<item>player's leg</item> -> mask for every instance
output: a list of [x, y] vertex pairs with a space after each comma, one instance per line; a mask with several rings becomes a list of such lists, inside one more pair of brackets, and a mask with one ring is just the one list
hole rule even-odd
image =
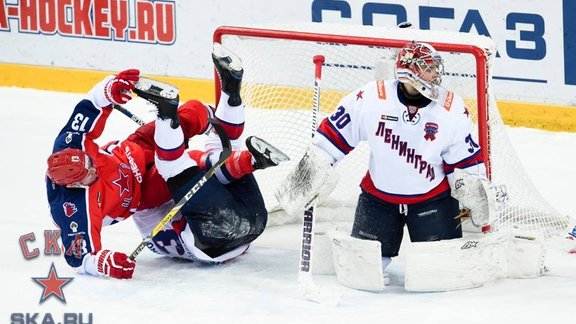
[[[243, 245], [235, 244], [251, 232], [252, 225], [249, 221], [247, 216], [251, 211], [237, 201], [235, 197], [228, 191], [227, 187], [212, 176], [197, 193], [180, 209], [194, 235], [195, 246], [211, 257], [214, 258]], [[196, 173], [189, 169], [168, 180], [168, 185], [176, 202], [181, 199], [198, 181], [204, 175], [204, 171]]]
[[[255, 170], [278, 165], [282, 161], [287, 160], [287, 156], [267, 142], [252, 136], [247, 139], [248, 151], [234, 152], [221, 169], [227, 180], [228, 184], [224, 186], [220, 180], [220, 191], [209, 189], [204, 195], [208, 198], [217, 199], [219, 205], [212, 210], [207, 210], [194, 205], [186, 206], [189, 222], [192, 228], [198, 232], [198, 238], [205, 246], [204, 251], [213, 255], [218, 255], [235, 248], [248, 244], [261, 235], [265, 228], [267, 220], [267, 213], [263, 198], [255, 178], [252, 174]], [[213, 240], [214, 233], [224, 229], [230, 234], [225, 240]], [[211, 220], [206, 216], [204, 223], [199, 224], [203, 221], [199, 214], [219, 214]], [[222, 213], [223, 205], [233, 212]], [[208, 165], [203, 165], [204, 161], [200, 160], [199, 164], [201, 168], [211, 167]], [[205, 228], [213, 228], [211, 234], [206, 232]], [[208, 182], [208, 188], [217, 187]], [[192, 155], [198, 157], [197, 153]], [[237, 168], [243, 165], [242, 169]]]
[[[194, 235], [196, 247], [203, 251], [211, 257], [216, 257], [236, 248], [229, 243], [245, 235], [250, 231], [250, 224], [246, 219], [245, 210], [216, 178], [211, 177], [195, 195], [182, 207], [181, 212], [185, 217]], [[159, 172], [167, 182], [169, 188], [175, 201], [180, 201], [205, 174], [196, 164], [194, 160], [184, 150], [184, 136], [180, 126], [173, 128], [174, 124], [170, 118], [164, 120], [159, 112], [159, 117], [156, 123], [155, 135], [156, 151], [156, 165]]]
[[[242, 67], [241, 59], [233, 53], [218, 43], [215, 42], [212, 55], [213, 62], [221, 83], [220, 99], [216, 108], [215, 117], [223, 127], [231, 142], [233, 150], [240, 150], [241, 144], [240, 137], [244, 129], [245, 115], [245, 111], [240, 94], [241, 84], [244, 71]], [[208, 151], [221, 149], [221, 142], [216, 134], [210, 134], [206, 142], [206, 149]]]
[[398, 209], [398, 205], [383, 202], [372, 196], [364, 192], [360, 194], [355, 214], [352, 232], [352, 237], [369, 240], [376, 240], [381, 242], [381, 251], [383, 257], [393, 257], [398, 255], [403, 236], [404, 220], [399, 213]]
[[[255, 170], [264, 169], [269, 167], [276, 166], [281, 162], [289, 160], [288, 156], [268, 142], [255, 136], [251, 136], [246, 139], [247, 150], [238, 150], [233, 152], [222, 167], [217, 171], [216, 175], [219, 181], [224, 184], [229, 184], [247, 175], [252, 174]], [[203, 170], [209, 169], [218, 160], [220, 151], [206, 151], [192, 150], [188, 153], [196, 162], [199, 167]]]
[[447, 193], [429, 201], [408, 206], [408, 214], [406, 222], [410, 236], [412, 242], [434, 241], [458, 238], [462, 237], [462, 229], [460, 225], [460, 220], [456, 217], [459, 213], [459, 205], [457, 200], [453, 198]]
[[227, 186], [228, 191], [233, 195], [238, 202], [244, 206], [250, 212], [246, 214], [248, 221], [252, 224], [251, 228], [250, 235], [254, 237], [250, 240], [254, 239], [262, 233], [266, 225], [267, 219], [267, 213], [263, 197], [254, 175], [249, 174], [233, 182]]
[[[180, 106], [177, 110], [178, 115], [184, 136], [184, 142], [187, 143], [191, 137], [205, 132], [209, 126], [208, 117], [213, 115], [212, 108], [203, 104], [196, 100], [190, 100]], [[135, 143], [147, 153], [150, 152], [153, 157], [155, 144], [154, 140], [155, 122], [151, 122], [139, 127], [136, 131], [128, 136], [127, 140]]]

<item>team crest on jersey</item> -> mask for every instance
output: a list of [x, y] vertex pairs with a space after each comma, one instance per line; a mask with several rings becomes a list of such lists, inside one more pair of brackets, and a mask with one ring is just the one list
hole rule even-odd
[[407, 110], [404, 111], [402, 116], [403, 120], [406, 124], [415, 125], [419, 123], [420, 119], [420, 115], [418, 111], [418, 108], [414, 106], [409, 106], [408, 105]]
[[427, 122], [429, 123], [426, 123], [424, 128], [425, 134], [424, 138], [431, 141], [435, 140], [435, 137], [438, 131], [438, 124], [431, 122]]
[[78, 224], [75, 222], [71, 222], [70, 224], [70, 228], [74, 234], [75, 233], [78, 231]]
[[65, 142], [66, 144], [70, 144], [72, 141], [72, 137], [74, 135], [70, 132], [68, 132], [67, 136], [65, 138]]
[[64, 202], [63, 205], [64, 212], [67, 217], [70, 217], [74, 215], [78, 210], [74, 203], [70, 202]]

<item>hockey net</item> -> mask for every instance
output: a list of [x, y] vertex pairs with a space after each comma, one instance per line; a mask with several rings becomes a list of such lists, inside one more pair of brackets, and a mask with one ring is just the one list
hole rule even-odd
[[[572, 222], [569, 216], [559, 214], [539, 193], [528, 177], [510, 142], [490, 88], [491, 62], [496, 51], [494, 42], [490, 38], [471, 34], [427, 31], [410, 29], [328, 24], [301, 24], [286, 26], [219, 27], [213, 38], [241, 57], [245, 71], [242, 88], [242, 96], [247, 109], [245, 134], [256, 135], [272, 143], [291, 157], [291, 161], [280, 166], [259, 171], [256, 175], [269, 211], [277, 211], [278, 204], [273, 194], [279, 184], [300, 159], [310, 141], [311, 113], [313, 102], [314, 70], [313, 55], [325, 55], [320, 105], [322, 119], [332, 111], [343, 96], [372, 80], [393, 78], [393, 64], [397, 51], [407, 42], [413, 40], [428, 42], [440, 52], [445, 62], [445, 71], [442, 85], [463, 97], [471, 117], [476, 123], [476, 136], [482, 148], [492, 182], [499, 185], [504, 184], [508, 195], [506, 204], [492, 224], [492, 229], [515, 228], [540, 232], [548, 236], [567, 231]], [[352, 220], [359, 191], [359, 184], [367, 169], [369, 153], [368, 146], [362, 143], [335, 167], [340, 179], [334, 191], [320, 201], [320, 206], [327, 209], [319, 215], [326, 220]], [[269, 224], [275, 225], [300, 221], [281, 212], [270, 212]]]

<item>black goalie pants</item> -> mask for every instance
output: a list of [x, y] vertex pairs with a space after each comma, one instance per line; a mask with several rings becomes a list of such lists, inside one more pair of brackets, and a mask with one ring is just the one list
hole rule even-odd
[[459, 213], [459, 205], [457, 200], [451, 197], [449, 191], [422, 203], [403, 205], [387, 203], [363, 191], [359, 197], [358, 204], [356, 210], [352, 232], [352, 236], [357, 238], [380, 241], [382, 256], [393, 257], [398, 255], [404, 232], [404, 225], [406, 225], [412, 242], [435, 241], [462, 237], [462, 229], [460, 225], [460, 220], [456, 217]]

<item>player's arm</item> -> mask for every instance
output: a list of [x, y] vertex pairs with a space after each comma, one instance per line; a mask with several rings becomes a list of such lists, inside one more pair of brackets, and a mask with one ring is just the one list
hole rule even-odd
[[469, 210], [472, 222], [475, 226], [480, 227], [489, 224], [490, 218], [490, 214], [494, 212], [495, 204], [495, 198], [494, 194], [490, 188], [490, 184], [487, 178], [486, 169], [482, 156], [482, 149], [472, 134], [474, 131], [472, 122], [465, 110], [462, 100], [455, 102], [454, 108], [457, 117], [453, 124], [455, 126], [454, 131], [454, 137], [452, 142], [442, 154], [445, 163], [444, 168], [451, 190], [452, 196], [458, 200], [463, 208]]
[[342, 159], [353, 150], [360, 141], [360, 129], [356, 114], [358, 110], [356, 105], [355, 95], [352, 93], [342, 99], [335, 110], [327, 117], [322, 120], [313, 139], [314, 144], [323, 154], [329, 161], [333, 165]]
[[47, 181], [47, 191], [50, 208], [50, 213], [56, 225], [60, 228], [62, 241], [64, 248], [66, 261], [77, 273], [122, 279], [131, 279], [136, 264], [129, 260], [124, 253], [110, 251], [102, 248], [100, 232], [102, 227], [101, 217], [89, 217], [97, 213], [98, 203], [89, 197], [89, 188], [67, 188], [63, 186], [53, 185], [51, 181]]
[[278, 188], [275, 195], [283, 209], [289, 214], [295, 215], [300, 213], [315, 193], [319, 193], [325, 197], [331, 193], [338, 181], [338, 174], [332, 171], [332, 166], [342, 159], [353, 150], [360, 140], [358, 124], [355, 117], [356, 107], [354, 97], [350, 94], [341, 100], [337, 107], [331, 115], [322, 120], [309, 147], [300, 161]]
[[126, 103], [131, 97], [126, 93], [134, 87], [133, 83], [138, 80], [140, 71], [133, 69], [120, 72], [117, 76], [109, 76], [95, 85], [88, 93], [85, 99], [81, 100], [75, 107], [69, 119], [59, 133], [54, 143], [53, 152], [59, 151], [68, 147], [80, 149], [90, 153], [94, 153], [98, 152], [98, 147], [93, 141], [101, 136], [107, 119], [112, 110], [112, 104], [117, 104]]

